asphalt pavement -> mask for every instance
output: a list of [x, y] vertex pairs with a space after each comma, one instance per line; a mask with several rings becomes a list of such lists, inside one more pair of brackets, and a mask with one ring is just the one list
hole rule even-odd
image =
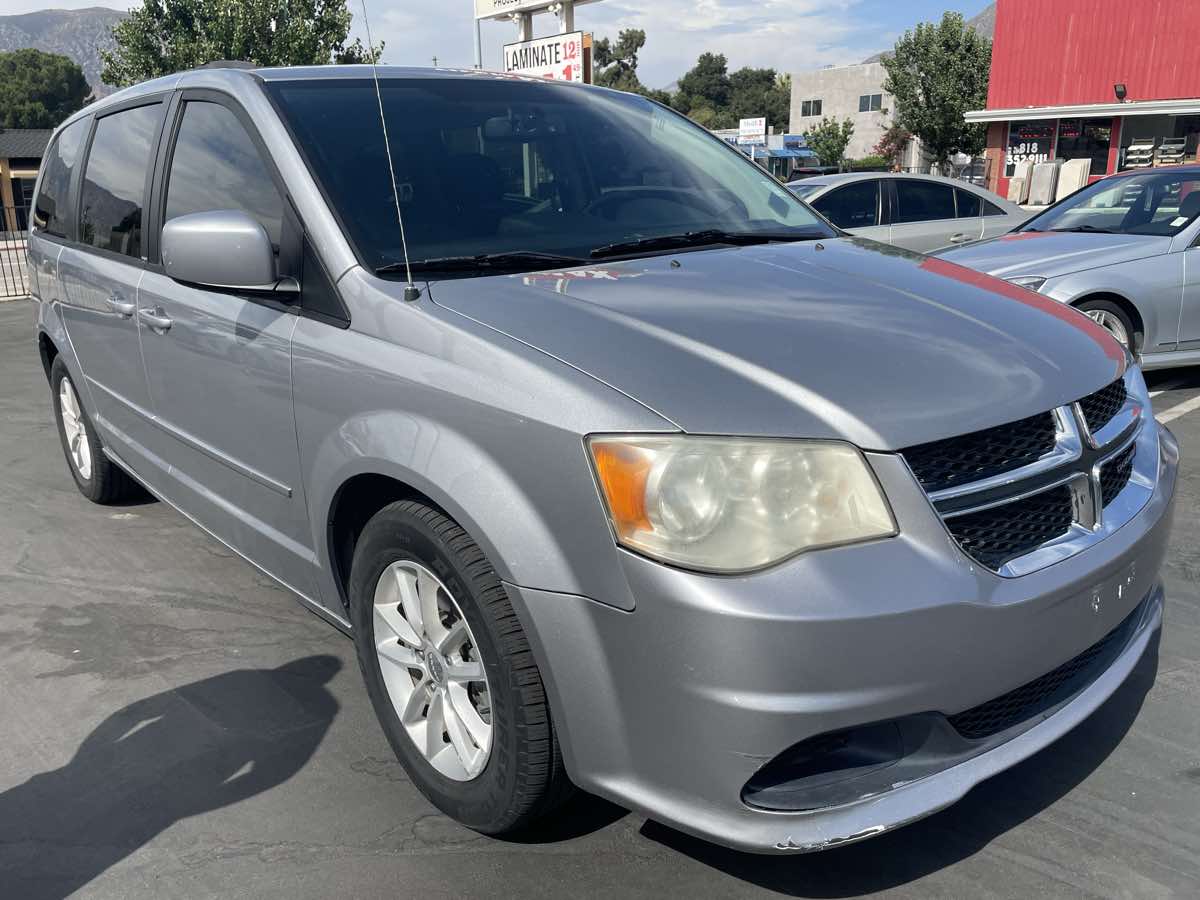
[[558, 818], [515, 840], [479, 836], [438, 813], [410, 784], [373, 718], [348, 639], [304, 609], [284, 590], [160, 502], [95, 507], [76, 492], [61, 451], [34, 339], [34, 306], [24, 301], [0, 304], [0, 899], [78, 896], [93, 898], [229, 897], [329, 898], [556, 897], [1005, 897], [1197, 897], [1200, 893], [1200, 479], [1200, 368], [1152, 374], [1156, 409], [1181, 439], [1183, 458], [1174, 539], [1164, 575], [1168, 599], [1163, 637], [1110, 702], [1058, 744], [978, 787], [951, 809], [880, 838], [811, 856], [781, 858], [744, 855], [709, 845], [594, 798], [580, 797]]

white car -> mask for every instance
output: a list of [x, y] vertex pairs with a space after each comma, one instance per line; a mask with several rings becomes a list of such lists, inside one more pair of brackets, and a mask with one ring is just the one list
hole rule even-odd
[[989, 191], [968, 182], [938, 176], [876, 172], [863, 172], [824, 176], [788, 183], [789, 188], [834, 224], [852, 234], [924, 253], [1007, 233], [1029, 219], [1031, 213]]

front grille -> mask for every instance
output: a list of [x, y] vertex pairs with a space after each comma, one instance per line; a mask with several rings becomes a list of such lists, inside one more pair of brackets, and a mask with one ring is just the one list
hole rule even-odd
[[1125, 487], [1129, 481], [1132, 473], [1136, 444], [1131, 444], [1128, 448], [1104, 464], [1101, 469], [1100, 478], [1103, 506], [1107, 507]]
[[1127, 399], [1127, 392], [1124, 380], [1119, 378], [1111, 384], [1079, 401], [1089, 431], [1094, 435], [1107, 425], [1124, 406]]
[[1046, 412], [1008, 424], [960, 436], [917, 445], [902, 451], [904, 458], [926, 492], [932, 492], [972, 482], [1014, 470], [1034, 462], [1055, 448], [1056, 428], [1053, 413]]
[[1043, 544], [1066, 533], [1073, 522], [1073, 504], [1070, 489], [1065, 485], [1018, 500], [984, 510], [945, 519], [946, 526], [967, 554], [986, 567], [997, 570], [1007, 562], [1031, 552]]
[[962, 737], [973, 740], [990, 737], [1023, 722], [1069, 698], [1094, 680], [1121, 652], [1141, 615], [1144, 604], [1140, 604], [1119, 626], [1075, 657], [1052, 671], [1001, 696], [948, 718], [951, 725]]

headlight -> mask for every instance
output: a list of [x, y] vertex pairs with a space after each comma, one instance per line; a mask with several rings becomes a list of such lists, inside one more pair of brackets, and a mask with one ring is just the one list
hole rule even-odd
[[758, 569], [805, 550], [896, 535], [895, 520], [878, 484], [858, 449], [844, 443], [707, 437], [703, 436], [593, 436], [588, 442], [598, 480], [618, 542], [648, 556], [685, 567], [722, 572]]
[[1028, 289], [1037, 292], [1047, 280], [1045, 277], [1033, 276], [1016, 276], [1005, 280], [1011, 283]]

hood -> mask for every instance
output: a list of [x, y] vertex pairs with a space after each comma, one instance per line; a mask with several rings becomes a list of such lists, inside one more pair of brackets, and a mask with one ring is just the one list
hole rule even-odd
[[993, 239], [940, 251], [937, 256], [1001, 278], [1030, 275], [1049, 278], [1089, 269], [1119, 264], [1168, 252], [1172, 238], [1163, 236], [1091, 233], [1053, 232], [1048, 231], [1007, 234]]
[[854, 237], [821, 241], [701, 251], [554, 272], [443, 281], [429, 286], [433, 301], [541, 350], [628, 394], [689, 433], [845, 439], [867, 449], [890, 450], [1012, 421], [1080, 398], [1111, 382], [1124, 368], [1124, 351], [1090, 319], [1049, 299], [938, 258], [924, 257]]

